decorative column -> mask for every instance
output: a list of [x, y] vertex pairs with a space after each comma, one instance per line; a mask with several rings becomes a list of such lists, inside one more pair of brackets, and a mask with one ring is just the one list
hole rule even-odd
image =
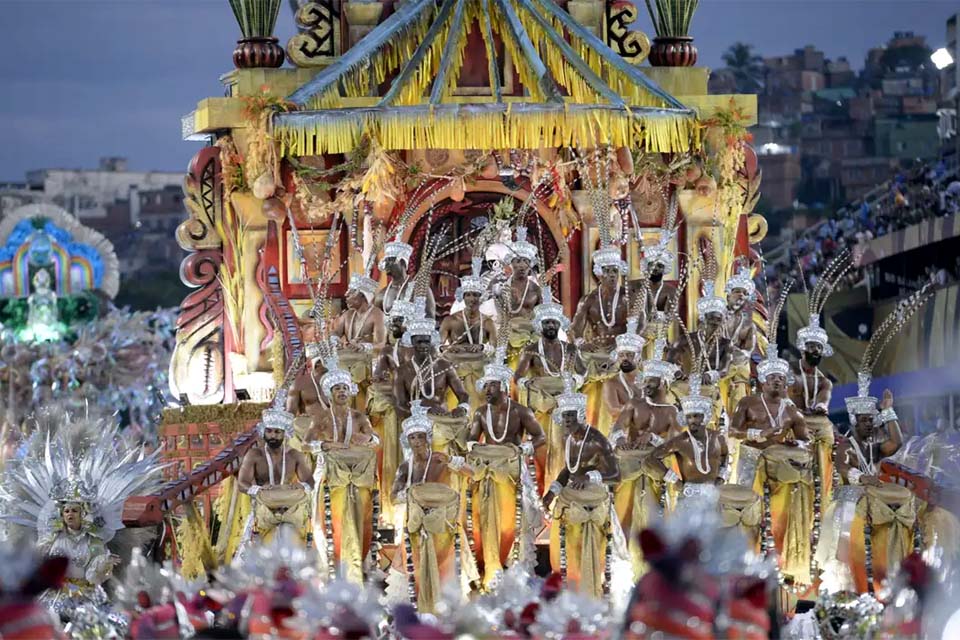
[[348, 25], [348, 47], [353, 47], [376, 26], [379, 22], [384, 10], [384, 5], [376, 0], [344, 2], [343, 9]]

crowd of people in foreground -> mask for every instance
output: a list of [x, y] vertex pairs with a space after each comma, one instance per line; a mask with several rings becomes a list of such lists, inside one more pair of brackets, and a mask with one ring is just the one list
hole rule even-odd
[[[789, 250], [781, 260], [767, 265], [766, 277], [772, 288], [777, 291], [782, 283], [790, 280], [805, 284], [811, 290], [826, 266], [839, 253], [846, 250], [857, 255], [871, 240], [900, 230], [931, 218], [957, 214], [960, 210], [960, 176], [941, 161], [931, 165], [922, 165], [910, 172], [899, 172], [879, 193], [855, 202], [830, 215], [828, 219], [799, 233]], [[838, 284], [840, 289], [868, 285], [866, 275], [862, 269], [853, 269]], [[934, 269], [933, 279], [960, 276], [945, 269]]]

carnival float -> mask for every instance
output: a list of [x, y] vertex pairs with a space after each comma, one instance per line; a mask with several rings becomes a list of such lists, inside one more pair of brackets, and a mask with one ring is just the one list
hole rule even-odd
[[[41, 541], [2, 593], [44, 630], [31, 596], [43, 592], [74, 637], [185, 637], [212, 632], [254, 637], [629, 637], [750, 638], [919, 637], [945, 628], [958, 526], [936, 484], [916, 468], [916, 453], [944, 445], [933, 441], [904, 446], [892, 395], [871, 396], [871, 375], [880, 355], [929, 299], [926, 289], [901, 302], [875, 332], [859, 364], [859, 392], [847, 400], [850, 426], [833, 424], [825, 411], [832, 387], [816, 365], [832, 351], [819, 311], [852, 257], [840, 255], [810, 295], [809, 321], [796, 336], [777, 335], [787, 292], [764, 291], [758, 247], [767, 230], [758, 205], [761, 179], [748, 128], [757, 122], [755, 95], [711, 95], [689, 31], [696, 0], [657, 0], [646, 5], [657, 34], [653, 40], [634, 28], [640, 9], [622, 0], [422, 0], [300, 3], [297, 33], [283, 48], [273, 34], [280, 0], [230, 0], [242, 33], [222, 97], [205, 98], [183, 120], [183, 138], [208, 142], [191, 161], [184, 188], [189, 215], [176, 232], [184, 251], [181, 279], [193, 289], [179, 308], [158, 452], [148, 454], [127, 437], [76, 413], [39, 421], [4, 477], [5, 519]], [[73, 329], [58, 301], [88, 287], [110, 291], [109, 269], [69, 243], [54, 219], [28, 213], [9, 235], [15, 251], [0, 254], [0, 285], [28, 309], [9, 331], [38, 348]], [[110, 546], [124, 531], [144, 534], [131, 551]], [[791, 342], [804, 354], [798, 365], [780, 358], [778, 345]]]

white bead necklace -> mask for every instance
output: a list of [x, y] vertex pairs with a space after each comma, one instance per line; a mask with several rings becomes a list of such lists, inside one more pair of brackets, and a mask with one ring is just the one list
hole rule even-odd
[[552, 377], [561, 375], [562, 372], [565, 371], [565, 362], [566, 350], [561, 342], [561, 362], [559, 368], [555, 371], [551, 370], [548, 357], [545, 352], [544, 347], [543, 338], [541, 337], [538, 342], [538, 351], [544, 371], [547, 375]]
[[630, 400], [632, 400], [634, 396], [634, 393], [627, 381], [622, 370], [618, 374], [620, 381], [627, 393]]
[[274, 476], [275, 468], [273, 460], [268, 449], [264, 447], [264, 453], [267, 460], [269, 480], [271, 486], [282, 484], [286, 477], [286, 473], [287, 459], [286, 455], [287, 451], [286, 443], [284, 443], [282, 449], [281, 477], [279, 483]]
[[761, 393], [760, 398], [770, 421], [771, 428], [779, 430], [782, 425], [782, 419], [786, 406], [785, 402], [781, 398], [778, 408], [777, 416], [775, 420], [771, 412], [763, 395]]
[[[391, 279], [385, 290], [383, 300], [384, 313], [388, 314], [393, 307], [396, 299], [391, 301], [388, 309], [387, 304], [388, 297], [393, 285], [393, 280]], [[399, 289], [398, 290], [396, 298], [401, 298], [409, 280], [409, 275], [404, 277], [404, 279]]]
[[530, 285], [530, 278], [527, 276], [525, 287], [523, 293], [520, 297], [519, 304], [515, 310], [513, 307], [513, 290], [512, 281], [511, 279], [510, 294], [510, 300], [508, 306], [509, 313], [512, 315], [518, 314], [523, 308]]
[[582, 441], [581, 441], [575, 466], [571, 466], [570, 458], [571, 442], [573, 438], [572, 434], [567, 436], [565, 443], [565, 461], [567, 469], [571, 473], [577, 473], [581, 464], [583, 451], [591, 429], [591, 425], [587, 425], [587, 429]]
[[351, 343], [360, 338], [363, 331], [363, 328], [373, 309], [370, 305], [361, 318], [359, 330], [357, 330], [356, 323], [356, 319], [359, 314], [356, 310], [354, 310], [349, 322], [347, 334], [347, 340]]
[[[425, 484], [428, 473], [430, 464], [432, 460], [432, 456], [433, 452], [431, 451], [429, 454], [428, 459], [425, 465], [423, 475], [421, 480], [419, 484]], [[408, 491], [411, 486], [412, 482], [412, 478], [414, 474], [414, 461], [412, 455], [409, 461], [410, 467], [407, 480], [407, 486]]]
[[413, 364], [416, 374], [417, 380], [418, 394], [422, 398], [430, 400], [434, 399], [436, 390], [435, 377], [435, 364], [433, 358], [430, 358], [430, 362], [429, 366], [430, 372], [430, 393], [426, 393], [424, 380], [421, 367], [417, 363], [415, 359], [411, 359], [411, 363]]
[[507, 408], [502, 424], [503, 434], [498, 438], [495, 433], [495, 426], [494, 422], [489, 402], [486, 407], [486, 422], [488, 434], [495, 443], [500, 444], [505, 440], [509, 429], [509, 419], [512, 406], [512, 399], [508, 397], [507, 400]]
[[611, 308], [611, 317], [609, 321], [607, 319], [604, 310], [602, 287], [598, 287], [598, 299], [602, 324], [608, 328], [612, 328], [616, 323], [617, 310], [621, 289], [621, 285], [618, 280], [616, 289], [613, 298]]
[[[468, 321], [464, 308], [460, 312], [462, 317], [467, 338], [470, 345], [475, 344], [472, 333], [472, 328]], [[481, 313], [480, 319], [477, 326], [479, 327], [478, 338], [479, 342], [477, 344], [483, 345], [483, 339], [484, 335], [483, 328], [483, 317]]]
[[[710, 436], [707, 432], [703, 448], [690, 431], [687, 432], [693, 450], [695, 466], [701, 474], [708, 474], [712, 468], [709, 458], [709, 446]], [[704, 461], [701, 465], [701, 453]]]
[[[349, 444], [352, 438], [353, 432], [353, 423], [352, 410], [348, 409], [345, 430], [345, 436], [342, 444]], [[334, 441], [340, 443], [339, 432], [339, 427], [337, 423], [337, 419], [331, 404], [330, 411], [334, 433]]]
[[812, 409], [816, 401], [819, 390], [819, 377], [820, 373], [818, 368], [814, 369], [813, 393], [811, 398], [809, 391], [806, 374], [803, 370], [801, 364], [801, 370], [800, 370], [804, 391], [805, 409], [808, 411]]

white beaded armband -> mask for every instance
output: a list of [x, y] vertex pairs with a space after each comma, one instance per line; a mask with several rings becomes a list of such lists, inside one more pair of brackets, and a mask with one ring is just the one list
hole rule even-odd
[[549, 488], [549, 492], [555, 494], [559, 494], [562, 490], [562, 486], [557, 480], [551, 483]]
[[671, 484], [678, 482], [681, 478], [673, 469], [669, 469], [664, 476], [664, 482]]
[[466, 459], [462, 456], [451, 456], [449, 463], [449, 466], [454, 470], [458, 471], [463, 468]]
[[657, 434], [650, 434], [650, 443], [654, 446], [661, 446], [664, 442], [664, 438]]
[[859, 470], [855, 469], [849, 469], [847, 475], [847, 477], [849, 484], [854, 485], [860, 484], [860, 479], [863, 474]]
[[753, 428], [747, 430], [747, 440], [759, 440], [762, 436], [762, 430]]
[[894, 421], [898, 421], [898, 417], [895, 411], [892, 407], [889, 407], [884, 409], [878, 414], [877, 419], [878, 423], [882, 425]]
[[612, 431], [609, 437], [609, 441], [612, 446], [615, 446], [622, 441], [626, 441], [627, 437], [625, 430], [621, 429], [617, 429]]
[[589, 481], [594, 484], [602, 484], [603, 480], [602, 476], [600, 472], [596, 470], [592, 470], [587, 472], [586, 476]]

